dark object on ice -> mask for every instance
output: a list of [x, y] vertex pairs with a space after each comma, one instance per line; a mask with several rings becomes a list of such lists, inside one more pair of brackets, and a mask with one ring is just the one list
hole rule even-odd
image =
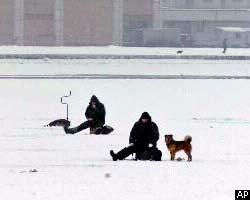
[[179, 50], [178, 49], [177, 54], [179, 54], [183, 53], [183, 50]]
[[32, 169], [28, 171], [31, 173], [38, 172], [38, 170], [36, 169]]
[[180, 161], [184, 160], [186, 159], [182, 158], [179, 157], [175, 160]]
[[167, 147], [170, 152], [171, 158], [172, 161], [173, 159], [174, 161], [176, 152], [181, 151], [179, 150], [184, 150], [188, 157], [188, 161], [192, 161], [192, 157], [191, 153], [192, 149], [191, 140], [192, 142], [192, 137], [187, 135], [184, 139], [183, 141], [176, 141], [173, 139], [173, 135], [165, 135], [165, 142]]
[[47, 126], [52, 127], [53, 126], [68, 127], [70, 126], [70, 121], [69, 121], [66, 119], [58, 119], [56, 120], [55, 120], [49, 123]]
[[99, 100], [95, 95], [93, 95], [90, 100], [88, 107], [86, 108], [85, 115], [87, 119], [87, 120], [79, 125], [79, 126], [71, 128], [67, 127], [64, 127], [65, 133], [68, 134], [74, 134], [88, 128], [90, 128], [90, 134], [98, 134], [96, 135], [103, 134], [108, 134], [114, 130], [113, 128], [107, 125], [103, 125], [105, 124], [105, 117], [106, 113], [104, 105]]
[[98, 135], [101, 134], [106, 135], [110, 133], [114, 130], [111, 126], [107, 125], [102, 126], [104, 127], [90, 128], [90, 134], [94, 134]]
[[221, 52], [225, 54], [227, 50], [227, 41], [226, 37], [223, 41], [223, 52]]
[[161, 161], [162, 153], [159, 149], [155, 147], [152, 147], [145, 150], [145, 151], [141, 153], [137, 153], [136, 156], [136, 160], [144, 160], [157, 161]]
[[109, 173], [105, 173], [105, 178], [110, 178], [111, 176], [111, 174]]
[[123, 160], [130, 155], [134, 153], [136, 154], [135, 159], [138, 160], [151, 160], [160, 161], [161, 159], [162, 154], [160, 150], [155, 146], [157, 146], [157, 142], [159, 138], [159, 134], [157, 125], [153, 122], [151, 121], [151, 117], [147, 112], [143, 112], [139, 120], [135, 123], [130, 133], [129, 142], [129, 146], [126, 147], [121, 150], [117, 153], [116, 152], [115, 154], [113, 150], [109, 151], [111, 156], [114, 161], [119, 160]]

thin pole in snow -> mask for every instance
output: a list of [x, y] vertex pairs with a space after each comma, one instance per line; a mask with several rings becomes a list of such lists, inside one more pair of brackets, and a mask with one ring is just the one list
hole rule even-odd
[[64, 102], [63, 103], [63, 98], [67, 98], [67, 97], [71, 96], [71, 90], [69, 94], [70, 95], [62, 96], [61, 98], [61, 102], [62, 104], [66, 104], [67, 110], [67, 118], [66, 118], [68, 121], [68, 103]]

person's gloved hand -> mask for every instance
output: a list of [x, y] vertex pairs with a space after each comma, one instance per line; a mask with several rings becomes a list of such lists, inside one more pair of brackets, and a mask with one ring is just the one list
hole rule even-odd
[[153, 147], [153, 144], [151, 143], [149, 143], [148, 147], [151, 148]]
[[129, 147], [134, 146], [134, 143], [130, 143], [129, 146]]

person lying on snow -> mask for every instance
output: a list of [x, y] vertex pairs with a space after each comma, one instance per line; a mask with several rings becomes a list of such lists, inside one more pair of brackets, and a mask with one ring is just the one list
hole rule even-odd
[[105, 122], [105, 116], [106, 114], [104, 105], [99, 100], [95, 95], [93, 95], [90, 100], [88, 107], [86, 109], [85, 115], [87, 119], [87, 120], [78, 126], [73, 128], [68, 128], [70, 127], [66, 126], [64, 128], [66, 134], [74, 134], [88, 128], [90, 128], [90, 134], [108, 134], [113, 131], [113, 128], [107, 125], [104, 126]]
[[124, 148], [117, 153], [116, 152], [115, 154], [113, 150], [110, 151], [111, 158], [112, 156], [113, 161], [122, 160], [134, 153], [135, 153], [135, 159], [142, 160], [151, 160], [160, 161], [162, 155], [161, 151], [157, 148], [157, 142], [159, 138], [159, 133], [157, 125], [151, 120], [151, 116], [147, 112], [143, 112], [140, 118], [134, 125], [130, 133], [129, 142], [129, 146]]

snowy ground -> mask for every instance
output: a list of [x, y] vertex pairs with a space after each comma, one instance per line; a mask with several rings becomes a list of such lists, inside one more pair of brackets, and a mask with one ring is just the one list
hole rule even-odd
[[[42, 79], [18, 80], [0, 79], [0, 89], [1, 93], [0, 104], [1, 108], [0, 123], [1, 127], [0, 138], [0, 189], [1, 199], [8, 200], [22, 199], [27, 200], [77, 200], [81, 199], [120, 200], [128, 199], [149, 200], [181, 200], [185, 199], [198, 200], [227, 200], [234, 199], [234, 189], [250, 189], [250, 134], [250, 85], [248, 80], [146, 80], [142, 79], [128, 80], [87, 80], [50, 80]], [[49, 61], [1, 60], [0, 65], [0, 74], [73, 74], [78, 73], [113, 74], [190, 74], [249, 75], [249, 63], [238, 61], [184, 61], [120, 60]], [[143, 111], [148, 111], [160, 128], [160, 139], [158, 145], [163, 153], [163, 162], [137, 161], [132, 161], [130, 156], [126, 161], [112, 162], [109, 153], [110, 149], [119, 150], [128, 144], [129, 132], [133, 124], [139, 117]], [[65, 135], [61, 128], [47, 128], [42, 126], [55, 119], [65, 117], [66, 111], [65, 107], [60, 104], [60, 97], [68, 94], [71, 89], [73, 95], [68, 99], [69, 105], [69, 116], [73, 126], [79, 124], [84, 118], [84, 111], [92, 94], [96, 94], [105, 105], [107, 112], [106, 122], [116, 129], [111, 135], [103, 136], [90, 136], [87, 131], [74, 135]], [[193, 162], [177, 161], [171, 162], [163, 138], [166, 133], [172, 133], [177, 141], [183, 139], [187, 133], [193, 136]], [[178, 153], [178, 157], [187, 157], [182, 153]]]
[[137, 75], [205, 75], [246, 76], [250, 76], [250, 60], [244, 61], [239, 60], [237, 61], [227, 60], [223, 61], [213, 60], [215, 61], [193, 60], [158, 60], [126, 59], [113, 60], [111, 59], [85, 59], [81, 60], [77, 59], [69, 60], [56, 60], [52, 59], [44, 60], [16, 60], [12, 59], [10, 60], [0, 59], [0, 76], [5, 75], [64, 75], [87, 74], [107, 74], [130, 75], [136, 74]]
[[223, 48], [169, 48], [165, 47], [159, 48], [160, 47], [155, 48], [145, 47], [130, 47], [112, 46], [96, 47], [98, 46], [76, 47], [45, 47], [41, 46], [37, 47], [31, 46], [0, 46], [0, 55], [3, 54], [70, 54], [84, 54], [95, 55], [99, 54], [108, 55], [176, 55], [178, 50], [183, 50], [182, 55], [219, 55], [223, 56], [227, 55], [232, 56], [250, 56], [249, 48], [228, 48], [226, 54], [222, 54]]

